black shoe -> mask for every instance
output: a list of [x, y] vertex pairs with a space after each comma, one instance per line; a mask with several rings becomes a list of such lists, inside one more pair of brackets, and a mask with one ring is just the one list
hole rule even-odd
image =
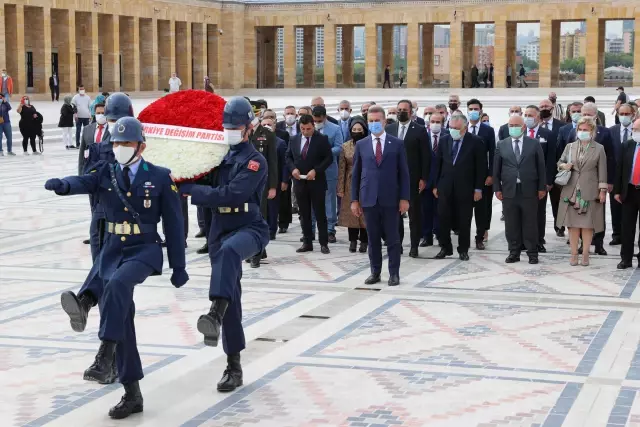
[[476, 249], [479, 250], [485, 250], [485, 246], [483, 242], [484, 241], [476, 241]]
[[222, 320], [228, 306], [228, 302], [223, 299], [214, 299], [208, 313], [199, 317], [197, 324], [198, 331], [204, 335], [204, 344], [207, 346], [211, 346], [216, 347], [218, 344], [218, 340], [220, 335]]
[[72, 329], [76, 332], [83, 332], [86, 326], [88, 314], [94, 304], [94, 300], [88, 295], [84, 294], [78, 297], [71, 291], [68, 291], [61, 294], [61, 304], [63, 309], [69, 316]]
[[[315, 241], [315, 236], [316, 235], [312, 236], [311, 241]], [[300, 240], [300, 242], [304, 242], [304, 237], [301, 237]]]
[[519, 255], [511, 254], [506, 258], [505, 263], [511, 264], [512, 263], [520, 262], [520, 257]]
[[607, 256], [608, 254], [607, 252], [602, 245], [597, 245], [595, 248], [594, 253], [597, 255], [603, 256]]
[[140, 390], [138, 381], [126, 385], [124, 385], [125, 393], [120, 402], [109, 410], [109, 416], [113, 419], [123, 419], [132, 414], [143, 412], [143, 398]]
[[279, 234], [282, 234], [287, 233], [288, 229], [285, 227], [280, 227], [278, 231]]
[[90, 244], [90, 239], [85, 239], [84, 241], [83, 239], [83, 244], [88, 245]]
[[330, 252], [330, 251], [327, 245], [321, 245], [321, 253], [324, 254], [329, 254]]
[[381, 280], [380, 274], [378, 273], [373, 273], [363, 282], [367, 285], [371, 285], [377, 283], [379, 283]]
[[202, 238], [206, 237], [206, 234], [204, 230], [200, 230], [195, 236], [195, 238]]
[[198, 248], [196, 251], [197, 254], [207, 254], [208, 252], [208, 242], [205, 242], [202, 247]]
[[276, 240], [276, 233], [270, 233], [270, 240]]
[[361, 241], [359, 249], [360, 254], [361, 253], [367, 253], [368, 247], [368, 243], [362, 243]]
[[356, 252], [357, 248], [357, 241], [351, 241], [349, 247], [349, 252], [354, 253]]
[[303, 245], [295, 251], [298, 253], [310, 252], [313, 251], [313, 245], [309, 243], [303, 243]]
[[388, 286], [398, 286], [400, 282], [400, 280], [399, 275], [395, 274], [391, 274], [389, 279], [388, 282]]
[[83, 376], [84, 380], [95, 381], [101, 384], [110, 384], [116, 381], [117, 375], [115, 371], [115, 358], [116, 342], [110, 341], [102, 341], [93, 364], [85, 371]]
[[546, 244], [546, 240], [545, 238], [541, 238], [540, 242], [542, 245]]
[[453, 251], [442, 248], [439, 252], [434, 258], [435, 259], [443, 259], [447, 256], [449, 256], [453, 255]]
[[240, 360], [240, 353], [227, 356], [227, 366], [220, 381], [217, 383], [217, 390], [220, 392], [230, 392], [243, 385], [243, 375]]
[[337, 241], [335, 235], [335, 233], [329, 233], [328, 236], [328, 242], [331, 243], [336, 243]]
[[418, 253], [418, 248], [416, 247], [411, 247], [409, 253], [409, 257], [414, 258], [418, 258], [419, 254]]
[[543, 244], [538, 244], [537, 247], [537, 251], [540, 253], [546, 253], [547, 251]]
[[618, 237], [613, 237], [610, 243], [608, 244], [611, 246], [621, 245], [621, 239]]
[[539, 259], [537, 255], [532, 255], [530, 256], [529, 257], [529, 264], [537, 264], [539, 263]]
[[250, 263], [251, 268], [258, 268], [260, 267], [261, 257], [260, 255], [256, 255], [252, 257], [251, 256]]
[[565, 233], [563, 229], [558, 229], [556, 232], [557, 237], [565, 237]]
[[433, 238], [428, 238], [426, 237], [422, 239], [419, 244], [420, 247], [428, 247], [433, 246]]
[[623, 269], [632, 268], [632, 262], [628, 262], [622, 261], [617, 265], [617, 269]]
[[459, 259], [462, 261], [469, 261], [469, 256], [467, 252], [462, 252], [460, 253], [459, 254]]

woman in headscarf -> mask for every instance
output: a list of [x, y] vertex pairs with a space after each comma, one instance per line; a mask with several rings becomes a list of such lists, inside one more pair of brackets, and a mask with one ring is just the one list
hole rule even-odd
[[208, 76], [205, 76], [204, 79], [204, 90], [211, 93], [214, 93], [214, 87], [210, 80]]
[[353, 160], [356, 144], [359, 140], [366, 137], [369, 133], [366, 121], [361, 116], [356, 116], [351, 119], [349, 126], [350, 132], [350, 139], [344, 143], [339, 160], [339, 169], [337, 189], [338, 195], [341, 199], [338, 225], [348, 227], [348, 234], [350, 243], [349, 252], [356, 253], [357, 243], [360, 239], [360, 244], [359, 253], [366, 253], [368, 248], [368, 237], [364, 220], [364, 216], [358, 217], [354, 216], [350, 209], [351, 201], [351, 184], [352, 178]]
[[60, 118], [58, 126], [62, 131], [62, 138], [66, 149], [71, 149], [75, 148], [73, 138], [74, 118], [74, 110], [71, 104], [72, 98], [71, 94], [64, 97], [64, 103], [61, 108], [60, 113]]

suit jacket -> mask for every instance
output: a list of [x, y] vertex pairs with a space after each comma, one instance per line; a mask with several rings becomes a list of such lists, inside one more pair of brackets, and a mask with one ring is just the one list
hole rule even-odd
[[628, 192], [628, 185], [632, 176], [634, 155], [637, 144], [634, 140], [630, 139], [621, 143], [620, 154], [617, 165], [614, 186], [613, 194], [620, 194], [623, 201], [626, 199]]
[[508, 123], [504, 123], [499, 129], [498, 134], [498, 140], [501, 141], [505, 139], [510, 137], [509, 132], [509, 127]]
[[[609, 132], [611, 137], [612, 147], [615, 154], [616, 163], [617, 165], [619, 157], [621, 154], [621, 147], [623, 142], [626, 142], [621, 140], [621, 124], [617, 124], [609, 128]], [[631, 139], [632, 136], [631, 131], [632, 124], [629, 127], [628, 137], [627, 140]]]
[[493, 184], [494, 192], [502, 192], [504, 198], [514, 198], [516, 194], [517, 179], [520, 179], [523, 198], [536, 198], [538, 191], [545, 191], [546, 177], [547, 173], [542, 145], [538, 140], [525, 136], [520, 139], [521, 145], [521, 152], [520, 161], [517, 161], [513, 147], [513, 139], [510, 137], [500, 141], [497, 146], [494, 159]]
[[440, 142], [436, 162], [436, 187], [439, 194], [445, 195], [450, 198], [462, 198], [472, 204], [474, 191], [483, 189], [486, 176], [486, 156], [481, 139], [467, 131], [462, 139], [456, 162], [452, 156], [453, 140], [450, 135], [444, 136]]
[[281, 139], [288, 145], [290, 138], [290, 137], [289, 133], [285, 130], [279, 129], [277, 128], [274, 130], [275, 136]]
[[[95, 139], [97, 127], [97, 123], [94, 122], [83, 128], [82, 137], [80, 143], [78, 158], [78, 175], [83, 175], [86, 164], [85, 150], [87, 155], [91, 145], [95, 144]], [[110, 140], [110, 133], [107, 127], [103, 133], [101, 141], [106, 141]]]
[[[280, 130], [285, 132], [288, 134], [287, 130], [287, 126], [285, 121], [280, 121], [276, 123], [276, 130]], [[295, 125], [296, 131], [296, 135], [300, 134], [300, 129], [299, 122], [296, 121]]]
[[[539, 127], [534, 137], [539, 143], [543, 151], [545, 163], [545, 168], [546, 172], [545, 177], [545, 181], [548, 185], [552, 185], [555, 179], [555, 176], [557, 172], [556, 147], [556, 142], [551, 131], [540, 126]], [[529, 136], [528, 128], [524, 136]]]
[[[350, 129], [352, 121], [352, 117], [351, 117], [345, 121], [341, 119], [338, 121], [338, 125], [340, 128], [342, 132], [343, 137], [343, 141], [345, 142], [351, 139], [350, 133]], [[344, 122], [346, 122], [346, 128], [342, 127]]]
[[57, 80], [57, 85], [54, 85], [54, 80], [53, 76], [50, 76], [49, 79], [49, 87], [52, 89], [57, 86], [59, 87], [60, 83], [60, 77], [58, 76], [56, 76]]
[[479, 126], [476, 136], [480, 138], [484, 144], [485, 153], [486, 161], [486, 173], [485, 178], [489, 176], [493, 173], [493, 167], [495, 148], [495, 132], [492, 127], [482, 123], [478, 122], [477, 126]]
[[301, 148], [301, 142], [302, 134], [298, 134], [291, 140], [286, 153], [286, 161], [288, 169], [292, 172], [293, 170], [298, 169], [301, 175], [306, 175], [312, 168], [316, 173], [316, 177], [315, 181], [307, 181], [308, 185], [324, 190], [327, 190], [326, 177], [325, 172], [332, 162], [333, 157], [327, 136], [315, 131], [311, 138], [306, 158], [302, 159]]
[[430, 165], [429, 177], [427, 181], [426, 191], [431, 191], [435, 187], [436, 177], [436, 169], [435, 165], [436, 163], [438, 150], [440, 145], [440, 140], [446, 135], [450, 135], [447, 129], [442, 128], [438, 136], [438, 149], [435, 150], [432, 144], [432, 133], [427, 131], [427, 140], [431, 158]]
[[600, 126], [606, 126], [606, 119], [605, 115], [602, 111], [598, 110], [597, 117], [597, 124]]
[[[289, 169], [286, 163], [286, 154], [288, 145], [283, 139], [276, 137], [277, 146], [278, 168], [278, 176], [281, 183], [289, 183], [291, 178]], [[279, 184], [277, 187], [277, 192], [281, 192], [281, 187]]]
[[414, 122], [424, 127], [426, 127], [426, 124], [423, 118], [419, 117], [416, 117], [414, 120]]
[[[403, 142], [405, 147], [410, 179], [410, 191], [417, 194], [419, 180], [423, 180], [426, 182], [429, 178], [429, 174], [431, 163], [431, 157], [429, 153], [430, 142], [427, 138], [427, 133], [423, 127], [413, 122], [409, 122]], [[397, 136], [400, 128], [400, 124], [396, 122], [385, 127], [385, 131], [388, 135]]]
[[360, 202], [361, 207], [365, 208], [377, 205], [384, 207], [398, 207], [399, 200], [409, 200], [410, 196], [409, 181], [409, 170], [407, 165], [406, 152], [403, 146], [403, 141], [387, 133], [385, 139], [381, 164], [377, 164], [371, 135], [359, 140], [356, 144], [353, 169], [352, 173], [351, 200]]
[[334, 118], [331, 116], [327, 116], [327, 121], [328, 121], [335, 125], [338, 125], [338, 120]]
[[[614, 145], [611, 138], [611, 134], [607, 128], [603, 126], [597, 126], [597, 133], [594, 140], [603, 146], [607, 160], [607, 181], [609, 184], [613, 184], [615, 180], [616, 156], [616, 150], [614, 149]], [[567, 125], [563, 126], [560, 130], [559, 138], [562, 138], [562, 141], [557, 144], [559, 150], [561, 146], [563, 153], [567, 144], [574, 142], [577, 140], [576, 132], [571, 122]]]
[[338, 162], [340, 153], [344, 142], [341, 129], [338, 125], [330, 122], [331, 121], [326, 121], [324, 126], [320, 133], [328, 137], [329, 144], [330, 144], [333, 157], [333, 161], [327, 169], [326, 172], [326, 177], [328, 181], [337, 180], [338, 176]]

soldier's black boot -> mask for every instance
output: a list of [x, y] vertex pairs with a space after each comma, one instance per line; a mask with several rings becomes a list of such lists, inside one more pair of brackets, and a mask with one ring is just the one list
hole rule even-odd
[[199, 317], [197, 324], [197, 328], [204, 336], [204, 342], [206, 346], [210, 346], [217, 347], [221, 330], [222, 320], [228, 306], [228, 302], [225, 300], [220, 298], [214, 300], [208, 313]]
[[254, 255], [254, 256], [250, 258], [250, 264], [251, 268], [259, 268], [261, 264], [261, 258], [262, 258], [260, 254], [256, 255]]
[[139, 386], [139, 381], [134, 382], [126, 385], [124, 385], [125, 393], [120, 402], [109, 410], [109, 416], [113, 419], [122, 419], [127, 417], [132, 414], [143, 412], [143, 398]]
[[83, 332], [86, 326], [88, 314], [95, 303], [95, 301], [92, 296], [88, 294], [84, 294], [78, 297], [71, 291], [68, 291], [61, 294], [61, 304], [63, 309], [69, 316], [72, 329], [76, 332]]
[[217, 390], [220, 392], [230, 392], [243, 385], [243, 376], [240, 361], [240, 353], [227, 355], [227, 366], [220, 381], [217, 383]]
[[112, 341], [102, 341], [94, 362], [84, 373], [83, 380], [95, 381], [101, 384], [109, 384], [114, 383], [117, 377], [115, 357], [116, 343]]

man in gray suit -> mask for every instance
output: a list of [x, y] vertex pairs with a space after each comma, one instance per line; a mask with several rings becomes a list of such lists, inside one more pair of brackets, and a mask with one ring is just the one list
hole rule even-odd
[[520, 262], [520, 253], [524, 242], [530, 264], [538, 264], [538, 250], [537, 211], [538, 201], [546, 196], [546, 173], [544, 153], [538, 140], [524, 136], [525, 126], [523, 116], [512, 116], [509, 120], [509, 137], [499, 141], [495, 151], [494, 160], [494, 190], [497, 198], [503, 202], [503, 208], [505, 219], [505, 232], [508, 243], [509, 255], [506, 259], [506, 263]]
[[90, 146], [95, 143], [109, 140], [110, 136], [107, 120], [105, 116], [105, 104], [95, 104], [95, 121], [84, 127], [79, 149], [78, 166], [78, 175], [84, 175], [85, 161], [88, 156]]

